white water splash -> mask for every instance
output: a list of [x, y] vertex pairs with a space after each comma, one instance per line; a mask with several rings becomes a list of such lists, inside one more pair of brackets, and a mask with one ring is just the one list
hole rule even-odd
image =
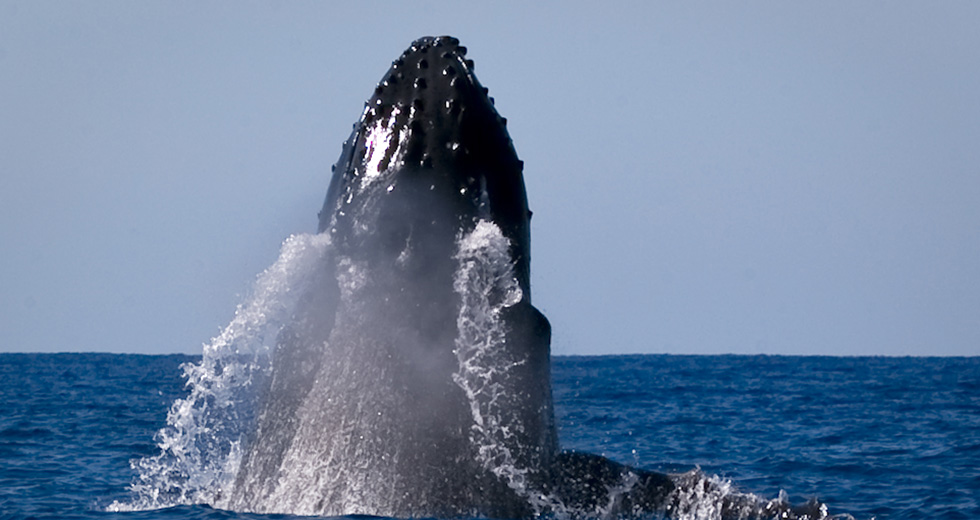
[[724, 499], [735, 491], [731, 483], [716, 476], [708, 476], [697, 470], [693, 470], [687, 473], [673, 477], [678, 486], [673, 493], [671, 503], [668, 507], [669, 516], [678, 520], [718, 520], [722, 518], [723, 505]]
[[501, 314], [505, 309], [521, 302], [524, 295], [516, 278], [510, 252], [510, 242], [497, 225], [482, 219], [471, 232], [458, 238], [455, 259], [459, 262], [453, 286], [461, 301], [457, 321], [458, 333], [455, 352], [459, 363], [458, 371], [453, 376], [454, 382], [463, 389], [468, 399], [474, 423], [470, 432], [470, 441], [476, 447], [480, 464], [504, 482], [531, 506], [537, 518], [543, 516], [559, 519], [586, 518], [614, 518], [618, 498], [636, 484], [637, 476], [629, 472], [622, 481], [608, 489], [608, 500], [595, 511], [577, 511], [566, 506], [560, 498], [536, 488], [532, 475], [533, 469], [521, 466], [515, 452], [520, 442], [520, 421], [511, 417], [517, 407], [513, 400], [522, 398], [500, 383], [509, 380], [509, 372], [528, 360], [512, 356], [513, 349], [501, 348], [506, 341], [507, 328]]
[[669, 518], [679, 520], [706, 520], [772, 518], [793, 518], [799, 520], [855, 520], [849, 515], [837, 515], [829, 516], [826, 505], [814, 500], [793, 509], [787, 496], [782, 490], [775, 499], [766, 499], [757, 495], [738, 491], [731, 482], [715, 475], [707, 475], [697, 469], [688, 472], [671, 476], [677, 486], [669, 500], [667, 511]]
[[454, 382], [463, 389], [469, 401], [474, 424], [470, 433], [471, 442], [477, 447], [481, 464], [520, 494], [526, 493], [527, 468], [518, 468], [507, 441], [517, 434], [504, 425], [504, 419], [507, 415], [505, 389], [498, 381], [507, 379], [506, 374], [510, 367], [525, 360], [494, 360], [501, 349], [495, 348], [506, 340], [506, 330], [500, 316], [501, 311], [520, 302], [524, 295], [515, 277], [509, 253], [509, 241], [495, 224], [481, 219], [473, 231], [459, 239], [455, 257], [459, 263], [454, 282], [454, 290], [461, 296], [461, 304], [457, 319], [458, 333], [455, 352], [459, 363], [459, 369], [453, 376]]
[[461, 303], [457, 319], [458, 334], [455, 344], [459, 367], [452, 379], [467, 395], [474, 423], [470, 432], [470, 441], [477, 449], [478, 460], [483, 467], [506, 483], [517, 494], [527, 500], [537, 516], [545, 514], [563, 518], [569, 517], [560, 501], [546, 493], [537, 490], [531, 480], [532, 468], [522, 467], [515, 453], [521, 442], [521, 421], [513, 415], [519, 407], [512, 400], [522, 399], [500, 383], [509, 380], [509, 371], [527, 362], [526, 358], [514, 358], [512, 349], [502, 348], [508, 331], [501, 316], [502, 310], [520, 303], [525, 296], [516, 278], [510, 252], [510, 242], [497, 225], [482, 219], [471, 232], [459, 238], [455, 258], [458, 262], [453, 289], [460, 295]]
[[234, 318], [217, 337], [205, 345], [201, 362], [197, 364], [186, 363], [182, 367], [190, 395], [174, 402], [168, 414], [167, 425], [155, 435], [160, 454], [133, 461], [132, 466], [138, 475], [131, 487], [134, 497], [130, 503], [115, 502], [106, 509], [113, 512], [162, 508], [184, 504], [215, 503], [228, 489], [240, 462], [242, 437], [253, 425], [257, 392], [268, 373], [276, 341], [282, 327], [288, 323], [305, 289], [321, 267], [330, 242], [327, 234], [290, 236], [283, 243], [278, 260], [258, 276], [250, 296], [237, 307]]
[[[110, 504], [108, 512], [155, 509], [185, 504], [225, 504], [240, 461], [242, 436], [254, 428], [257, 394], [269, 372], [277, 339], [283, 327], [291, 321], [300, 299], [322, 267], [329, 248], [329, 237], [322, 235], [296, 235], [284, 241], [279, 259], [259, 276], [249, 298], [237, 308], [234, 318], [222, 332], [205, 346], [201, 363], [183, 365], [189, 396], [175, 401], [168, 414], [167, 425], [155, 436], [161, 453], [132, 462], [138, 476], [131, 486], [134, 496], [132, 502]], [[536, 513], [554, 518], [614, 518], [618, 498], [632, 489], [638, 479], [631, 473], [607, 490], [609, 500], [594, 511], [571, 511], [560, 500], [533, 488], [531, 468], [521, 467], [516, 452], [520, 421], [513, 420], [513, 397], [498, 381], [506, 381], [509, 372], [527, 360], [506, 356], [509, 349], [497, 348], [506, 340], [507, 330], [500, 314], [525, 298], [515, 277], [508, 240], [494, 223], [481, 220], [473, 231], [459, 238], [455, 258], [458, 264], [453, 287], [461, 299], [455, 345], [458, 368], [452, 379], [467, 395], [474, 424], [469, 434], [482, 465], [528, 501]], [[771, 500], [736, 491], [729, 481], [695, 471], [673, 477], [677, 487], [668, 501], [666, 516], [679, 520], [707, 520], [778, 517], [788, 504], [784, 495]], [[367, 282], [367, 272], [350, 262], [343, 262], [338, 274], [341, 291], [348, 298]], [[363, 497], [378, 489], [362, 489], [353, 494], [351, 512], [363, 505]], [[822, 519], [829, 518], [825, 507], [818, 504], [811, 513], [795, 518]], [[303, 474], [297, 458], [289, 466]], [[304, 478], [315, 481], [314, 475], [308, 472]]]

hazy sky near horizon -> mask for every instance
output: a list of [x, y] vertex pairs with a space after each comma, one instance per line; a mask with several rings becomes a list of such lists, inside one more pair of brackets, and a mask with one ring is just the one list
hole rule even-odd
[[257, 274], [276, 259], [281, 241], [291, 233], [314, 232], [331, 167], [373, 87], [396, 57], [418, 36], [450, 34], [460, 38], [504, 117], [522, 160], [532, 210], [532, 283], [535, 304], [552, 320], [554, 354], [659, 353], [746, 353], [848, 355], [980, 355], [980, 2], [749, 2], [511, 3], [257, 2], [0, 1], [0, 351], [196, 352], [228, 322]]

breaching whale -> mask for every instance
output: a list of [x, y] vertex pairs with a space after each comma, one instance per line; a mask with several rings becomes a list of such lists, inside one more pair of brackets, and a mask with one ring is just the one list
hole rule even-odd
[[525, 518], [540, 515], [585, 517], [669, 514], [680, 478], [627, 467], [596, 455], [559, 450], [551, 393], [549, 320], [530, 303], [530, 217], [522, 167], [502, 119], [459, 42], [453, 37], [425, 37], [416, 41], [393, 63], [366, 104], [336, 164], [319, 217], [319, 232], [329, 237], [330, 249], [290, 322], [280, 333], [253, 430], [247, 437], [234, 483], [225, 498], [230, 509], [256, 512], [329, 515], [367, 514], [394, 517], [456, 517]]

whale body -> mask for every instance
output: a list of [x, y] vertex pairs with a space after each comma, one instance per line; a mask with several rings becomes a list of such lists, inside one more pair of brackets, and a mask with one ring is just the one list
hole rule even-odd
[[[550, 468], [558, 451], [550, 391], [550, 324], [529, 302], [529, 216], [520, 163], [503, 124], [457, 40], [448, 37], [419, 39], [394, 63], [377, 88], [343, 148], [320, 213], [319, 232], [329, 234], [332, 248], [320, 279], [310, 289], [294, 323], [282, 333], [256, 431], [243, 458], [232, 493], [233, 507], [254, 511], [317, 514], [369, 514], [405, 517], [474, 514], [497, 517], [526, 516], [532, 512], [517, 488], [530, 482], [510, 482], [493, 471], [506, 463], [513, 479], [543, 480], [540, 468]], [[474, 324], [472, 345], [460, 340], [466, 291], [457, 287], [465, 255], [481, 256], [480, 243], [468, 252], [458, 245], [467, 235], [502, 254], [500, 280], [493, 280], [479, 312], [495, 313], [483, 324]], [[481, 340], [493, 343], [485, 352], [474, 352]], [[486, 375], [466, 370], [467, 362], [477, 371], [488, 368]], [[505, 430], [508, 438], [494, 438]]]
[[530, 302], [530, 217], [522, 167], [502, 119], [458, 40], [451, 37], [419, 38], [392, 64], [366, 105], [338, 159], [319, 218], [318, 232], [329, 236], [330, 250], [290, 322], [280, 334], [253, 431], [248, 435], [234, 483], [225, 498], [230, 509], [268, 513], [332, 515], [364, 514], [395, 517], [457, 517], [524, 518], [548, 514], [581, 517], [668, 514], [680, 479], [634, 469], [592, 454], [560, 451], [551, 394], [549, 321]]
[[[550, 323], [531, 303], [529, 212], [521, 163], [494, 103], [475, 76], [464, 47], [452, 37], [418, 39], [392, 65], [369, 100], [337, 162], [319, 218], [319, 232], [329, 234], [332, 248], [318, 280], [308, 291], [293, 323], [281, 334], [256, 428], [249, 440], [230, 497], [234, 509], [329, 515], [358, 513], [402, 517], [475, 515], [494, 517], [526, 517], [553, 506], [530, 498], [562, 489], [552, 483], [568, 468], [597, 465], [590, 455], [560, 453], [552, 405], [550, 367]], [[605, 461], [603, 478], [620, 478], [621, 466]], [[663, 493], [669, 492], [670, 480], [663, 478]]]

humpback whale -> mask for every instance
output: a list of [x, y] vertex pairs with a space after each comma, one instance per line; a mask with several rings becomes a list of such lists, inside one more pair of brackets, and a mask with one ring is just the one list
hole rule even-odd
[[[367, 514], [394, 517], [454, 517], [525, 518], [543, 515], [585, 517], [669, 514], [683, 478], [628, 467], [599, 456], [560, 450], [552, 403], [549, 322], [532, 304], [530, 277], [530, 218], [522, 166], [502, 119], [457, 38], [445, 36], [416, 39], [383, 76], [344, 145], [319, 215], [318, 231], [329, 238], [330, 248], [289, 323], [281, 330], [252, 431], [246, 438], [234, 482], [224, 499], [231, 509], [254, 512], [329, 515]], [[777, 512], [771, 508], [754, 516], [767, 517]]]

